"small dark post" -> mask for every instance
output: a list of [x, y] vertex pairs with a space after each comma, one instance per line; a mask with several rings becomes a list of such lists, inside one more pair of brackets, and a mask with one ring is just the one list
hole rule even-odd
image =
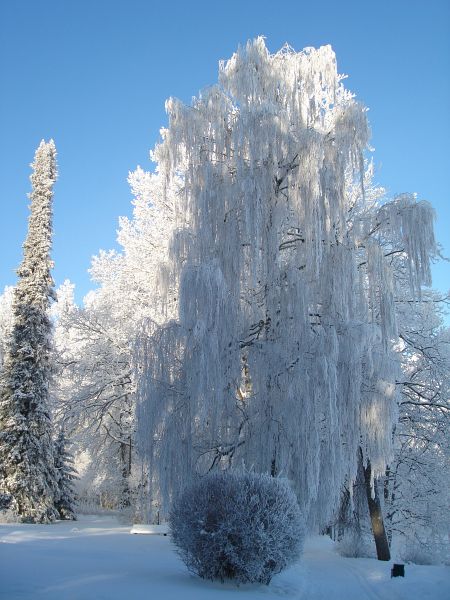
[[405, 568], [404, 570], [405, 565], [403, 564], [393, 564], [391, 571], [391, 578], [400, 576], [403, 577], [405, 576]]

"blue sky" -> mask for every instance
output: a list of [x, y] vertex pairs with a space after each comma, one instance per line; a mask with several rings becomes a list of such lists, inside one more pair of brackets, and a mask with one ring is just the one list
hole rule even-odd
[[[58, 150], [59, 180], [55, 188], [54, 218], [54, 278], [58, 285], [67, 277], [76, 284], [78, 301], [93, 286], [87, 273], [91, 257], [101, 249], [114, 248], [119, 215], [131, 215], [131, 197], [126, 180], [128, 172], [138, 166], [153, 168], [147, 155], [159, 138], [159, 128], [167, 123], [163, 102], [171, 95], [188, 102], [201, 88], [216, 81], [218, 60], [229, 58], [239, 44], [262, 33], [272, 53], [287, 42], [296, 49], [331, 43], [337, 55], [339, 72], [349, 75], [346, 84], [369, 109], [377, 181], [394, 194], [410, 190], [433, 204], [437, 213], [436, 234], [450, 257], [449, 149], [450, 132], [450, 4], [448, 0], [308, 1], [229, 0], [225, 2], [184, 1], [156, 2], [149, 0], [0, 0], [0, 202], [0, 289], [14, 283], [27, 224], [30, 163], [40, 139], [54, 138]], [[450, 289], [450, 263], [434, 267], [434, 286], [443, 291]]]

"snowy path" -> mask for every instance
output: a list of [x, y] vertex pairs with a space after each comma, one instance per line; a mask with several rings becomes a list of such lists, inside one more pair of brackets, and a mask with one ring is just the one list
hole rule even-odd
[[239, 588], [229, 584], [205, 582], [189, 574], [174, 552], [167, 537], [129, 534], [130, 528], [120, 525], [112, 517], [98, 516], [83, 516], [80, 521], [47, 526], [19, 525], [0, 525], [0, 599], [5, 600], [25, 599], [34, 600], [155, 600], [226, 600], [239, 597], [243, 600], [268, 600], [272, 598], [307, 600], [450, 600], [450, 569], [443, 567], [431, 567], [406, 565], [406, 578], [390, 579], [390, 565], [370, 559], [344, 559], [334, 554], [332, 542], [326, 538], [312, 538], [306, 545], [305, 552], [300, 564], [275, 577], [269, 586], [244, 585]]

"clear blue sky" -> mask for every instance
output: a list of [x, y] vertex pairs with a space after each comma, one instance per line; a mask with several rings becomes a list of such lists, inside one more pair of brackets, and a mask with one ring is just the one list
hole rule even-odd
[[[287, 42], [296, 49], [331, 43], [337, 55], [339, 72], [349, 74], [346, 84], [367, 107], [372, 130], [377, 181], [394, 194], [409, 190], [430, 201], [437, 211], [436, 235], [450, 257], [449, 151], [450, 137], [450, 0], [379, 0], [375, 2], [337, 0], [307, 1], [228, 0], [155, 2], [146, 0], [0, 0], [0, 224], [0, 289], [14, 283], [27, 224], [30, 163], [40, 139], [55, 139], [59, 158], [59, 180], [55, 189], [54, 218], [54, 274], [57, 285], [68, 277], [76, 284], [78, 300], [92, 287], [87, 272], [91, 257], [101, 248], [114, 248], [118, 216], [131, 214], [131, 197], [125, 177], [138, 165], [152, 169], [147, 153], [159, 138], [159, 128], [167, 123], [164, 107], [165, 98], [173, 95], [187, 102], [203, 87], [217, 81], [217, 61], [229, 58], [239, 44], [262, 33], [272, 53]], [[434, 269], [434, 286], [443, 291], [450, 289], [450, 262]]]

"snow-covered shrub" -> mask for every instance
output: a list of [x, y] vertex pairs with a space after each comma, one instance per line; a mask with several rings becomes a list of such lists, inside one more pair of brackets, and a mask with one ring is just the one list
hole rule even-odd
[[171, 535], [181, 557], [189, 569], [205, 579], [232, 579], [239, 583], [256, 582], [268, 584], [273, 576], [297, 560], [303, 547], [304, 533], [303, 519], [296, 497], [287, 480], [248, 472], [220, 472], [205, 476], [188, 487], [174, 502], [169, 517]]

